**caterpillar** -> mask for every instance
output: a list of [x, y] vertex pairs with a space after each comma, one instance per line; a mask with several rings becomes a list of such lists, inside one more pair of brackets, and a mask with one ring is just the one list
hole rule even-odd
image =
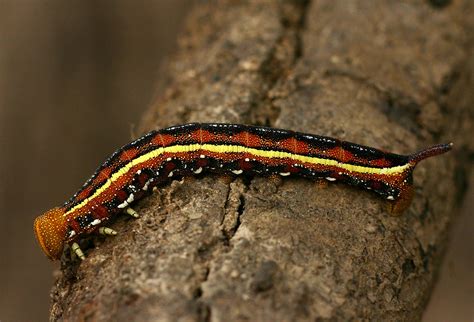
[[342, 182], [369, 190], [388, 200], [391, 212], [398, 213], [409, 207], [413, 194], [412, 173], [417, 163], [429, 157], [445, 153], [452, 148], [452, 143], [436, 145], [410, 155], [400, 155], [332, 138], [273, 128], [236, 124], [192, 123], [153, 131], [120, 148], [106, 160], [76, 194], [61, 206], [53, 208], [36, 218], [34, 224], [35, 235], [44, 253], [52, 260], [60, 259], [65, 245], [70, 245], [71, 249], [79, 258], [84, 259], [84, 255], [76, 241], [82, 235], [97, 231], [102, 234], [115, 235], [115, 231], [104, 225], [112, 216], [122, 210], [134, 217], [139, 215], [130, 206], [155, 188], [177, 178], [209, 172], [238, 176], [243, 174], [262, 175], [297, 176], [317, 180], [326, 180], [332, 182]]

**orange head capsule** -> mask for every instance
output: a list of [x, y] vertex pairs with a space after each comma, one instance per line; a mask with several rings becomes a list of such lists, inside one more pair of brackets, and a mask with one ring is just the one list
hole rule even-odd
[[66, 236], [67, 227], [64, 215], [64, 209], [56, 207], [46, 212], [35, 219], [34, 226], [36, 237], [43, 251], [52, 261], [60, 258], [62, 253]]

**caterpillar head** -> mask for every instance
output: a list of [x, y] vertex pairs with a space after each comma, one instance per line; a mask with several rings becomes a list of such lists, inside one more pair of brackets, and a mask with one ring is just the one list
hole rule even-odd
[[35, 219], [34, 228], [36, 237], [43, 251], [52, 261], [60, 258], [63, 250], [67, 226], [66, 221], [63, 215], [65, 209], [56, 207], [46, 212]]

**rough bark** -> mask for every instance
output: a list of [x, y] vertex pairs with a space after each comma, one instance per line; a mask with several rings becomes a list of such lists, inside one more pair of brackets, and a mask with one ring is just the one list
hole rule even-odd
[[236, 179], [230, 183], [212, 176], [175, 182], [138, 204], [141, 219], [118, 218], [112, 227], [120, 232], [118, 237], [93, 240], [95, 248], [87, 251], [87, 259], [81, 263], [64, 263], [52, 293], [51, 320], [178, 321], [287, 321], [348, 320], [355, 317], [373, 320], [419, 320], [429, 297], [447, 238], [447, 232], [463, 193], [462, 179], [468, 162], [466, 156], [473, 151], [471, 139], [473, 92], [471, 52], [468, 21], [472, 7], [469, 1], [456, 1], [437, 8], [426, 1], [322, 1], [255, 1], [245, 4], [233, 1], [197, 5], [189, 17], [175, 57], [168, 64], [163, 88], [142, 124], [142, 131], [193, 121], [211, 121], [261, 124], [332, 136], [401, 153], [409, 153], [436, 142], [454, 141], [457, 149], [453, 153], [421, 163], [415, 173], [416, 194], [412, 206], [400, 217], [392, 217], [385, 210], [383, 201], [369, 193], [343, 185], [318, 186], [309, 181], [291, 178], [278, 183], [264, 178]]

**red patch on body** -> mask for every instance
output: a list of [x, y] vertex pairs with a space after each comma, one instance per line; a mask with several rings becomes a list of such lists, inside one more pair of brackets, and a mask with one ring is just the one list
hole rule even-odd
[[320, 152], [321, 154], [334, 160], [340, 161], [339, 160], [339, 155], [340, 153], [339, 148], [331, 148], [333, 149], [329, 149], [321, 151]]
[[128, 197], [128, 195], [124, 190], [120, 190], [116, 192], [116, 196], [120, 202], [121, 202], [127, 199]]
[[377, 181], [372, 181], [370, 185], [372, 189], [377, 190], [381, 189], [382, 188], [382, 184], [381, 183]]
[[208, 143], [213, 141], [214, 137], [214, 136], [211, 132], [204, 130], [200, 129], [196, 131], [192, 134], [196, 136], [197, 142], [204, 143]]
[[93, 211], [94, 214], [96, 218], [101, 219], [109, 217], [109, 213], [108, 209], [104, 206], [97, 206]]
[[340, 162], [346, 163], [352, 161], [354, 159], [354, 155], [350, 152], [342, 148], [340, 148], [340, 156], [339, 158]]
[[338, 147], [330, 149], [327, 151], [327, 155], [341, 163], [347, 163], [353, 160], [354, 159], [354, 155], [350, 152], [346, 150], [341, 147]]
[[97, 177], [101, 179], [101, 180], [105, 180], [109, 178], [112, 172], [112, 171], [111, 167], [107, 167], [103, 169], [99, 172], [99, 173]]
[[297, 148], [297, 143], [298, 141], [294, 138], [289, 138], [280, 142], [280, 146], [284, 149], [291, 152], [292, 153], [298, 153], [296, 152]]
[[68, 224], [74, 231], [79, 232], [83, 231], [79, 224], [79, 223], [74, 219], [78, 217], [77, 213], [76, 215], [74, 215], [69, 218], [68, 219]]
[[170, 172], [176, 168], [176, 166], [174, 162], [167, 162], [165, 166], [165, 171]]
[[123, 151], [120, 156], [120, 160], [123, 161], [129, 161], [133, 159], [139, 152], [139, 150], [135, 148], [129, 148], [131, 149], [125, 150]]
[[239, 168], [242, 170], [247, 171], [252, 169], [253, 167], [250, 161], [245, 161], [245, 158], [238, 160]]
[[392, 163], [384, 158], [380, 158], [380, 159], [371, 160], [370, 163], [371, 166], [379, 167], [381, 168], [386, 167], [390, 167]]
[[196, 165], [199, 167], [201, 167], [205, 168], [208, 164], [208, 160], [204, 159], [199, 159], [196, 161]]
[[297, 173], [301, 170], [297, 167], [293, 166], [294, 161], [290, 160], [291, 164], [286, 164], [283, 171], [281, 172], [289, 172], [293, 174]]
[[176, 141], [175, 137], [171, 135], [163, 134], [158, 133], [152, 140], [153, 145], [161, 146], [164, 147], [172, 145]]
[[232, 138], [229, 138], [229, 142], [234, 143], [240, 145], [246, 146], [247, 138], [247, 132], [241, 132], [232, 136]]
[[294, 153], [297, 154], [303, 155], [307, 155], [308, 154], [310, 149], [308, 144], [304, 142], [296, 140], [296, 148]]
[[234, 135], [230, 139], [229, 137], [228, 142], [248, 147], [252, 147], [255, 148], [261, 147], [262, 143], [263, 143], [261, 138], [257, 135], [252, 134], [247, 132], [241, 132]]
[[261, 147], [261, 138], [257, 135], [252, 134], [248, 133], [247, 134], [246, 145], [249, 147], [257, 148]]
[[90, 185], [83, 190], [77, 195], [76, 200], [83, 200], [88, 197], [89, 197], [90, 193], [94, 186], [92, 185]]
[[[341, 180], [343, 178], [342, 171], [334, 172], [334, 171], [330, 173], [329, 177], [331, 177], [337, 180]], [[341, 175], [338, 173], [341, 172]]]
[[141, 173], [138, 177], [138, 182], [141, 188], [142, 187], [143, 187], [146, 183], [148, 179], [149, 178], [147, 174]]

